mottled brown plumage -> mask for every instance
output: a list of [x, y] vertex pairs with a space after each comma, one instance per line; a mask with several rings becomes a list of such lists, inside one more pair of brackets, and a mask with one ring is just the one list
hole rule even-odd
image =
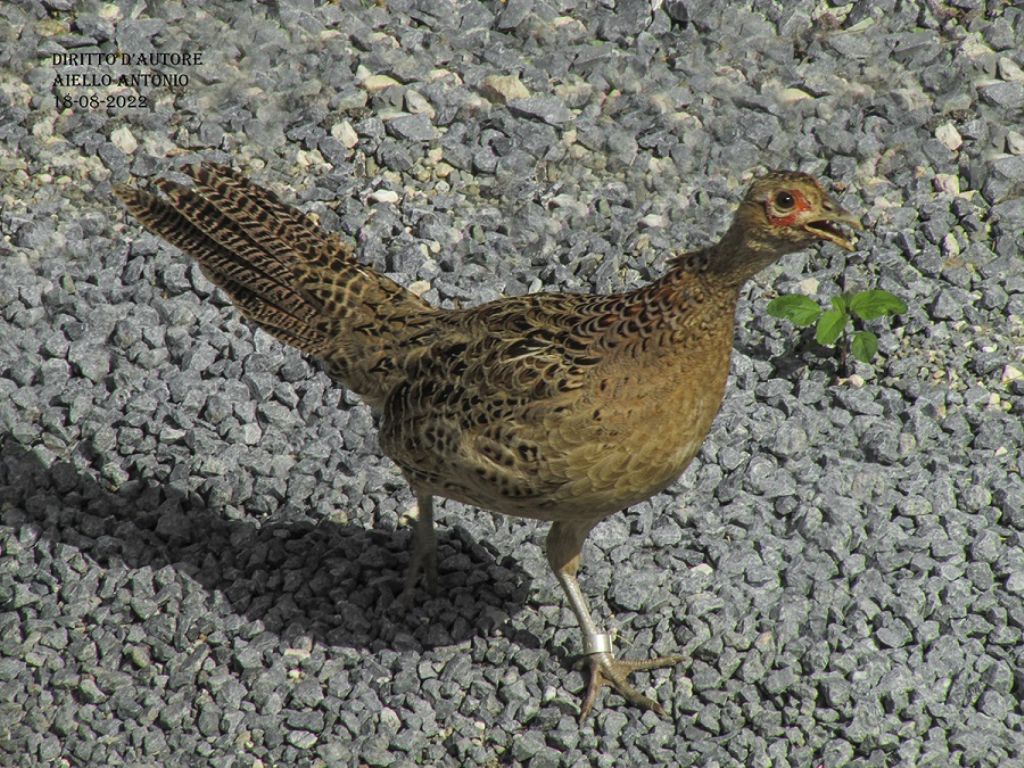
[[633, 670], [677, 663], [678, 656], [634, 663], [617, 660], [593, 622], [575, 576], [585, 535], [603, 518], [655, 494], [676, 479], [698, 451], [719, 408], [729, 368], [735, 308], [742, 283], [782, 255], [823, 239], [853, 249], [838, 224], [860, 225], [834, 203], [810, 175], [776, 171], [754, 181], [722, 241], [703, 250], [678, 256], [662, 279], [638, 289], [613, 295], [537, 294], [499, 300], [469, 309], [438, 310], [355, 259], [350, 247], [230, 168], [207, 165], [185, 169], [195, 182], [190, 188], [158, 180], [164, 198], [126, 186], [116, 193], [145, 226], [196, 258], [205, 274], [231, 296], [243, 314], [280, 339], [324, 361], [330, 373], [381, 411], [381, 447], [400, 467], [417, 496], [420, 513], [405, 594], [410, 595], [422, 570], [431, 586], [436, 583], [432, 498], [440, 495], [510, 515], [552, 521], [547, 543], [548, 557], [580, 623], [592, 672], [581, 715], [587, 715], [601, 686], [608, 683], [633, 704], [661, 712], [660, 705], [635, 690], [625, 678]]

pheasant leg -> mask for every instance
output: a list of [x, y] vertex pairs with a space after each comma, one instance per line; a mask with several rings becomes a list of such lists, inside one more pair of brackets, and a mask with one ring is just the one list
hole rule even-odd
[[419, 578], [422, 573], [428, 591], [434, 595], [438, 590], [437, 553], [436, 533], [434, 528], [433, 505], [433, 497], [429, 495], [417, 494], [418, 515], [414, 532], [412, 556], [405, 575], [403, 591], [398, 599], [399, 605], [406, 607], [412, 603]]
[[580, 720], [584, 720], [589, 713], [601, 688], [608, 684], [631, 704], [664, 716], [664, 709], [654, 700], [642, 694], [628, 682], [627, 676], [635, 671], [676, 665], [683, 660], [683, 656], [670, 656], [638, 661], [617, 660], [613, 655], [610, 635], [598, 631], [576, 577], [580, 563], [582, 544], [594, 523], [554, 522], [547, 537], [547, 554], [550, 565], [563, 588], [582, 631], [584, 650], [591, 668], [587, 691], [581, 707]]

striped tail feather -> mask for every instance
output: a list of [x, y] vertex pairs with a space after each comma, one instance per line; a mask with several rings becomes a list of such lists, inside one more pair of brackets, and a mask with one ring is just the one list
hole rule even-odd
[[400, 355], [405, 329], [411, 333], [437, 311], [398, 284], [355, 260], [351, 246], [314, 224], [308, 217], [231, 168], [210, 163], [183, 169], [195, 183], [189, 188], [161, 178], [153, 183], [163, 196], [122, 184], [114, 192], [145, 227], [196, 259], [204, 275], [227, 293], [244, 315], [280, 340], [327, 362], [330, 374], [372, 402], [379, 405], [395, 383], [395, 355]]

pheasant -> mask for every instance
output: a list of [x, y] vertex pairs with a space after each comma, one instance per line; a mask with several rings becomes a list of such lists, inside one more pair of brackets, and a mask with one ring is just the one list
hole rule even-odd
[[633, 661], [615, 658], [608, 633], [598, 630], [577, 580], [585, 538], [598, 521], [662, 491], [679, 476], [699, 450], [720, 407], [727, 378], [739, 292], [745, 281], [784, 255], [823, 240], [853, 251], [846, 227], [861, 229], [858, 219], [838, 206], [813, 177], [799, 172], [772, 171], [752, 182], [727, 232], [716, 244], [676, 256], [662, 278], [631, 291], [608, 295], [542, 293], [499, 299], [476, 307], [453, 309], [436, 308], [357, 260], [352, 247], [228, 166], [205, 164], [184, 169], [194, 182], [187, 187], [164, 179], [153, 182], [163, 196], [122, 185], [114, 192], [144, 226], [195, 258], [204, 274], [231, 297], [243, 315], [272, 335], [322, 361], [329, 375], [362, 396], [380, 415], [380, 447], [402, 470], [420, 506], [402, 598], [409, 599], [422, 575], [431, 590], [438, 586], [432, 499], [443, 496], [507, 515], [550, 521], [545, 553], [582, 630], [582, 647], [591, 670], [579, 717], [587, 717], [601, 688], [607, 684], [635, 706], [664, 714], [663, 708], [629, 683], [631, 672], [680, 663], [680, 655]]

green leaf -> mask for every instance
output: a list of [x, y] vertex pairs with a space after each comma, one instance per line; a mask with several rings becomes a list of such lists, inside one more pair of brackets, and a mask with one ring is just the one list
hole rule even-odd
[[874, 333], [867, 331], [859, 331], [853, 335], [851, 343], [851, 350], [855, 358], [864, 363], [870, 363], [877, 353], [878, 347], [878, 340]]
[[848, 294], [843, 294], [832, 297], [831, 302], [834, 309], [845, 314], [849, 314], [849, 298]]
[[818, 321], [815, 336], [818, 343], [827, 346], [832, 346], [842, 334], [848, 319], [844, 313], [834, 309], [823, 312]]
[[821, 308], [812, 300], [804, 296], [793, 294], [780, 296], [768, 303], [767, 310], [769, 314], [789, 321], [800, 327], [804, 327], [813, 323], [822, 312]]
[[871, 320], [885, 315], [896, 314], [904, 314], [907, 310], [907, 305], [901, 300], [890, 292], [879, 289], [861, 291], [850, 298], [850, 306], [853, 312], [863, 320]]

